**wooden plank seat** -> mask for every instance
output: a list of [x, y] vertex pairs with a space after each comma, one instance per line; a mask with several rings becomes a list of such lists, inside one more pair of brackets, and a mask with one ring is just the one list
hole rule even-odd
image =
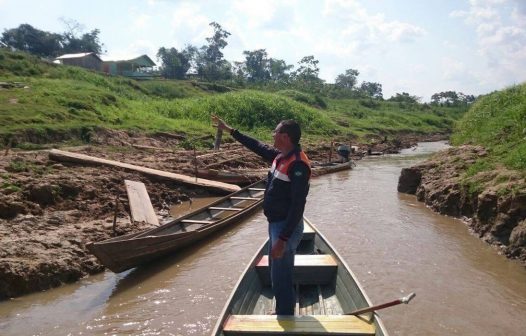
[[303, 233], [302, 240], [313, 240], [315, 235], [315, 231], [314, 230], [308, 223], [304, 222], [304, 228]]
[[243, 197], [234, 196], [230, 197], [230, 199], [235, 200], [250, 200], [257, 201], [261, 200], [261, 198], [253, 197]]
[[223, 326], [223, 331], [226, 336], [233, 335], [272, 335], [277, 334], [298, 335], [375, 335], [375, 327], [373, 323], [357, 316], [343, 315], [315, 315], [293, 316], [259, 315], [230, 315]]
[[204, 220], [198, 220], [184, 219], [180, 221], [183, 223], [200, 224], [212, 224], [217, 222], [218, 221]]
[[[295, 257], [294, 271], [293, 275], [295, 284], [327, 284], [333, 279], [337, 271], [337, 260], [331, 255], [325, 255], [321, 254], [317, 255], [305, 255], [297, 254]], [[262, 280], [265, 285], [270, 285], [270, 275], [268, 255], [264, 255], [256, 264], [256, 269]]]
[[253, 191], [265, 191], [265, 189], [261, 188], [248, 188], [248, 190]]
[[207, 209], [214, 210], [231, 211], [239, 211], [243, 210], [243, 208], [229, 207], [210, 207]]

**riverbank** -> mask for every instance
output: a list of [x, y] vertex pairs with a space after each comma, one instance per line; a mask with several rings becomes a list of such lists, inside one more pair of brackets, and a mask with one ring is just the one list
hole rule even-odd
[[399, 178], [398, 191], [416, 195], [418, 200], [423, 202], [432, 209], [442, 214], [464, 219], [470, 229], [482, 239], [495, 247], [509, 258], [518, 260], [526, 266], [526, 181], [522, 173], [499, 166], [490, 171], [479, 172], [469, 177], [469, 169], [479, 159], [488, 156], [487, 150], [481, 146], [464, 145], [457, 147], [453, 147], [437, 154], [427, 161], [415, 166], [403, 169]]
[[[0, 300], [58, 286], [63, 283], [75, 281], [87, 275], [101, 272], [105, 269], [85, 247], [87, 242], [104, 240], [113, 236], [147, 229], [149, 225], [142, 223], [132, 223], [124, 183], [124, 179], [144, 182], [161, 223], [170, 218], [169, 209], [174, 205], [196, 198], [214, 195], [212, 191], [173, 182], [157, 181], [135, 172], [127, 172], [116, 168], [100, 166], [95, 167], [58, 162], [49, 159], [47, 151], [11, 151], [0, 157], [1, 194], [0, 192]], [[132, 134], [122, 131], [101, 130], [93, 136], [91, 145], [62, 149], [97, 157], [181, 174], [194, 168], [194, 157], [213, 153], [209, 150], [181, 150], [180, 139], [166, 134], [151, 136]], [[267, 163], [238, 144], [232, 142], [223, 144], [220, 154], [207, 155], [198, 161], [199, 166], [211, 165], [228, 159], [233, 151], [242, 154], [243, 159], [224, 162], [214, 168], [260, 168], [269, 167]], [[393, 140], [384, 141], [380, 138], [371, 144], [357, 144], [359, 152], [382, 152], [389, 153], [415, 145], [423, 137], [406, 135]], [[326, 162], [329, 158], [330, 143], [316, 143], [303, 146], [312, 161]], [[427, 140], [443, 138], [443, 134], [426, 136]], [[117, 197], [120, 205], [115, 211], [115, 205]], [[112, 231], [114, 219], [116, 231]], [[337, 158], [334, 151], [331, 158]], [[360, 155], [353, 158], [358, 161]]]

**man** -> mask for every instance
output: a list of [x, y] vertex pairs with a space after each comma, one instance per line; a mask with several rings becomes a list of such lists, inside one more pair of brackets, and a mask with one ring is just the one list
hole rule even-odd
[[228, 132], [238, 141], [246, 147], [267, 160], [272, 162], [272, 166], [268, 174], [264, 199], [263, 203], [264, 213], [269, 223], [269, 259], [272, 287], [276, 301], [276, 315], [294, 315], [296, 297], [293, 282], [294, 255], [303, 235], [303, 214], [309, 187], [309, 181], [311, 172], [309, 160], [300, 147], [299, 142], [301, 135], [301, 129], [295, 120], [285, 120], [279, 123], [273, 132], [274, 143], [273, 147], [264, 144], [255, 139], [243, 134], [228, 125], [216, 116], [212, 116], [212, 120], [217, 123], [217, 127]]

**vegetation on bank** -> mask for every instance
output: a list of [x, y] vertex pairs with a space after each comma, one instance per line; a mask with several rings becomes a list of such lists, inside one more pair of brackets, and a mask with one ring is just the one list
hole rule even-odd
[[25, 53], [0, 49], [0, 81], [5, 83], [0, 92], [0, 135], [6, 144], [10, 137], [30, 134], [24, 138], [26, 142], [43, 143], [61, 140], [60, 134], [68, 134], [89, 143], [89, 131], [94, 127], [100, 127], [148, 132], [167, 131], [186, 134], [191, 138], [215, 133], [210, 122], [210, 114], [217, 114], [232, 124], [269, 140], [271, 131], [279, 120], [290, 118], [299, 120], [303, 126], [306, 136], [313, 139], [344, 138], [366, 139], [369, 135], [391, 136], [400, 133], [446, 133], [451, 131], [455, 120], [465, 111], [465, 107], [452, 107], [421, 104], [416, 102], [388, 101], [368, 98], [346, 99], [334, 99], [290, 89], [284, 89], [272, 92], [252, 89], [235, 89], [218, 84], [185, 80], [161, 80], [140, 82], [120, 77], [114, 77], [80, 68], [53, 64]]
[[480, 158], [464, 172], [464, 183], [471, 192], [479, 192], [488, 187], [500, 185], [496, 192], [501, 194], [516, 193], [522, 190], [526, 192], [525, 180], [526, 176], [526, 82], [479, 98], [457, 124], [451, 139], [453, 145], [469, 144], [480, 145], [487, 149], [488, 154]]

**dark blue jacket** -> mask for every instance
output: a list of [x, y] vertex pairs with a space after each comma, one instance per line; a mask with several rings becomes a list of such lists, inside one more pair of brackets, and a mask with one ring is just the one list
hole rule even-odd
[[[267, 179], [265, 194], [263, 204], [264, 213], [269, 222], [286, 220], [287, 223], [284, 230], [280, 233], [280, 239], [287, 240], [288, 239], [303, 216], [306, 200], [309, 190], [310, 166], [299, 158], [299, 153], [302, 149], [298, 146], [284, 157], [278, 158], [278, 163], [295, 155], [298, 159], [291, 164], [287, 174], [291, 182], [287, 182], [276, 178], [269, 172]], [[275, 148], [234, 130], [231, 134], [235, 139], [267, 161], [272, 162], [281, 152]]]

